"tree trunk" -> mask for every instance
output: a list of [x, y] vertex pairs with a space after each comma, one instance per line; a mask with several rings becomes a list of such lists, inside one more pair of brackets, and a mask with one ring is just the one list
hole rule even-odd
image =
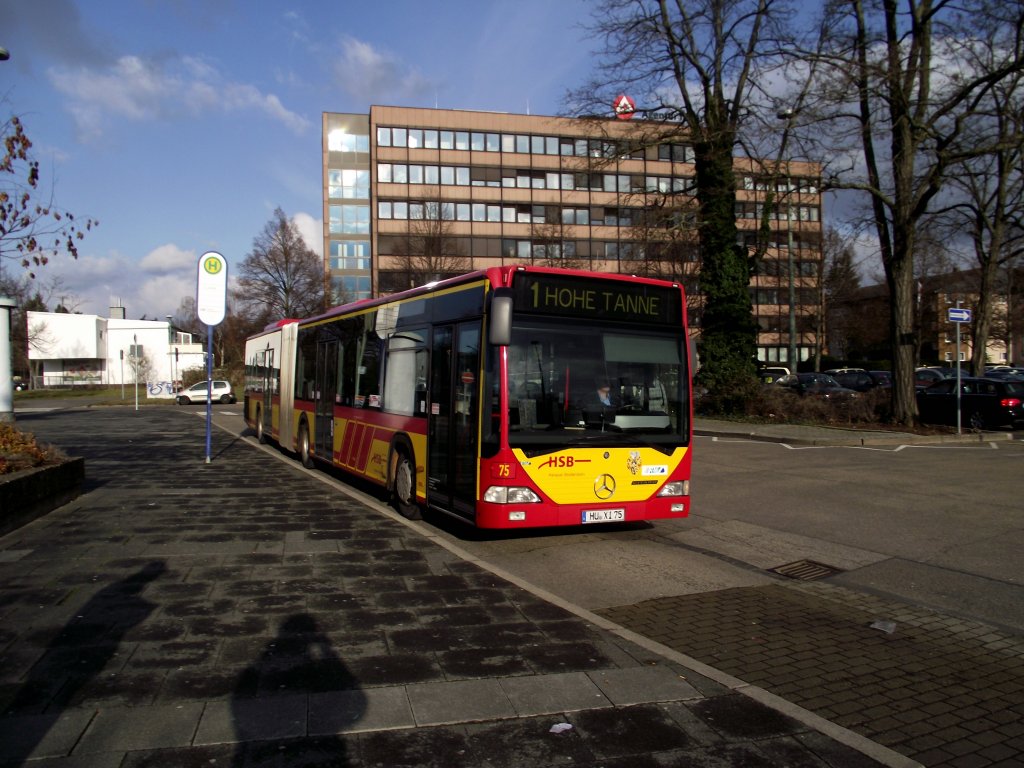
[[733, 173], [732, 144], [731, 137], [727, 135], [716, 141], [701, 142], [695, 147], [697, 180], [701, 205], [700, 245], [701, 249], [701, 291], [705, 299], [701, 333], [702, 378], [711, 390], [735, 386], [736, 381], [743, 378], [753, 379], [756, 338], [749, 287], [750, 281], [746, 252], [738, 247], [735, 213], [735, 181]]

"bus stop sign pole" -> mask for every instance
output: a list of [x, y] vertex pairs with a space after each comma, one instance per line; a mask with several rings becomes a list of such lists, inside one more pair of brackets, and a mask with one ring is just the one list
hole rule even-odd
[[206, 464], [211, 463], [211, 436], [213, 389], [213, 351], [212, 340], [214, 328], [223, 321], [226, 309], [227, 263], [222, 255], [211, 250], [200, 257], [197, 269], [197, 315], [200, 321], [207, 325], [207, 387], [206, 420]]

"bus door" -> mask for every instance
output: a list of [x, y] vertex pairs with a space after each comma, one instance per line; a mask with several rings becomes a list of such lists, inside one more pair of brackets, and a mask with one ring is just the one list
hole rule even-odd
[[433, 332], [431, 358], [430, 404], [428, 411], [428, 443], [427, 482], [428, 504], [472, 518], [475, 506], [478, 461], [480, 338], [480, 321], [435, 327]]
[[316, 455], [333, 462], [334, 403], [337, 390], [338, 344], [336, 340], [331, 339], [327, 341], [318, 341], [317, 347], [315, 394], [315, 427], [313, 436]]
[[277, 382], [274, 374], [275, 358], [275, 350], [268, 345], [261, 355], [262, 359], [261, 374], [261, 406], [259, 410], [259, 417], [262, 423], [262, 427], [259, 431], [262, 435], [272, 435], [272, 419], [273, 397], [276, 392]]

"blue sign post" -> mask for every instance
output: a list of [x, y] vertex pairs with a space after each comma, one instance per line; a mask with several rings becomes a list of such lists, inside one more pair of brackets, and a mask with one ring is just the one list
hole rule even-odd
[[211, 462], [211, 437], [213, 386], [212, 380], [213, 370], [213, 354], [212, 339], [214, 327], [222, 322], [226, 311], [227, 263], [223, 256], [216, 252], [210, 251], [200, 257], [198, 265], [197, 292], [197, 313], [199, 320], [207, 325], [207, 398], [206, 421], [206, 464]]
[[[961, 414], [961, 379], [960, 346], [960, 330], [958, 326], [956, 333], [957, 338], [956, 345], [956, 370], [957, 392], [957, 416], [956, 423], [958, 436], [962, 433]], [[959, 301], [957, 306], [948, 308], [948, 321], [959, 325], [966, 323], [970, 323], [972, 319], [972, 309], [959, 307]]]
[[972, 319], [972, 310], [968, 308], [954, 307], [950, 307], [948, 310], [948, 321], [954, 323], [962, 324], [963, 323], [970, 323]]

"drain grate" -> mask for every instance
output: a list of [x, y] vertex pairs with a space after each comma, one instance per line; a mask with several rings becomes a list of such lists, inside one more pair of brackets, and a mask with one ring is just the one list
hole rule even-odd
[[814, 561], [806, 559], [783, 565], [768, 570], [788, 578], [806, 581], [810, 581], [825, 578], [839, 573], [843, 570]]

